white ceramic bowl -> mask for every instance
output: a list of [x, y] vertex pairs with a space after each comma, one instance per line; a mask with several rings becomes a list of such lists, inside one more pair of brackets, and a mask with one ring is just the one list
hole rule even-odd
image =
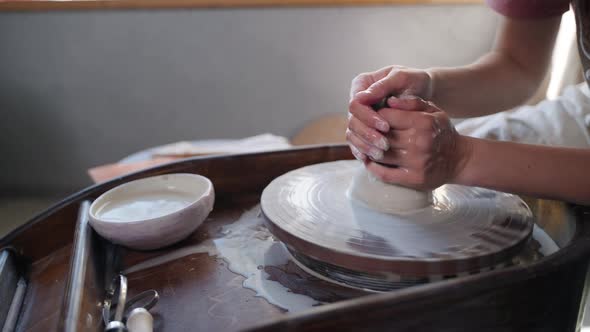
[[89, 214], [90, 223], [97, 233], [114, 243], [141, 250], [155, 249], [170, 245], [187, 237], [204, 221], [214, 206], [214, 187], [208, 178], [199, 175], [179, 173], [156, 176], [133, 181], [123, 184], [104, 193], [92, 203]]

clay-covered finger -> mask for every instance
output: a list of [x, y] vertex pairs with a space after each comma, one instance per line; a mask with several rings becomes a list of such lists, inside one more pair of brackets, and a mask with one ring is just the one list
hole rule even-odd
[[388, 141], [383, 134], [374, 129], [369, 127], [353, 116], [349, 120], [348, 124], [348, 128], [354, 133], [365, 141], [378, 148], [385, 151], [389, 149], [389, 145]]
[[415, 129], [422, 130], [424, 129], [429, 130], [435, 125], [436, 120], [432, 113], [424, 112], [413, 112], [389, 108], [385, 108], [377, 112], [382, 118], [386, 120], [392, 130], [400, 130]]
[[390, 95], [395, 95], [407, 88], [409, 77], [407, 73], [394, 68], [388, 75], [383, 78], [378, 80], [370, 86], [364, 91], [358, 93], [355, 97], [361, 103], [369, 105], [377, 104]]
[[390, 147], [396, 149], [403, 149], [415, 152], [415, 151], [426, 152], [430, 151], [434, 144], [435, 144], [436, 136], [432, 131], [428, 130], [409, 129], [407, 130], [393, 130], [388, 133], [387, 137]]
[[431, 105], [425, 101], [421, 98], [416, 96], [403, 96], [399, 97], [393, 96], [387, 99], [387, 103], [390, 108], [409, 111], [424, 111]]
[[388, 167], [375, 162], [369, 161], [371, 162], [367, 162], [365, 166], [368, 172], [372, 173], [376, 178], [386, 183], [396, 184], [400, 184], [403, 182], [404, 178], [408, 174], [408, 170], [404, 168], [400, 167], [394, 168]]
[[374, 162], [367, 162], [365, 168], [377, 178], [382, 181], [388, 183], [395, 184], [411, 188], [420, 190], [424, 189], [424, 177], [418, 173], [404, 167], [392, 168], [387, 167]]
[[351, 144], [349, 144], [349, 148], [350, 148], [353, 155], [357, 160], [364, 162], [367, 160], [367, 156], [359, 151], [356, 147]]
[[359, 120], [367, 126], [378, 130], [382, 132], [386, 132], [389, 131], [390, 127], [387, 121], [383, 118], [369, 106], [361, 104], [353, 99], [349, 106], [349, 113], [355, 118]]
[[396, 66], [386, 66], [376, 71], [372, 72], [361, 73], [354, 78], [351, 83], [350, 98], [351, 100], [360, 92], [364, 91], [369, 88], [372, 84], [381, 79], [387, 76]]
[[401, 149], [391, 149], [384, 153], [382, 158], [379, 161], [379, 163], [391, 166], [402, 167], [406, 167], [411, 166], [412, 162], [409, 162], [408, 158], [409, 154], [407, 150]]
[[385, 153], [383, 157], [379, 162], [380, 164], [393, 165], [413, 171], [424, 172], [430, 165], [431, 160], [427, 154], [422, 153], [418, 151], [411, 151], [400, 149], [392, 149]]
[[355, 95], [360, 92], [365, 90], [373, 83], [373, 79], [369, 73], [361, 73], [352, 80], [351, 84], [350, 95], [350, 100], [354, 99]]
[[346, 134], [347, 142], [355, 148], [361, 153], [367, 156], [373, 160], [380, 160], [383, 156], [383, 150], [375, 147], [364, 141], [364, 140], [348, 129], [347, 128]]
[[415, 146], [416, 135], [417, 131], [413, 129], [407, 130], [391, 130], [386, 136], [391, 150], [392, 149], [401, 149], [406, 150], [410, 149]]

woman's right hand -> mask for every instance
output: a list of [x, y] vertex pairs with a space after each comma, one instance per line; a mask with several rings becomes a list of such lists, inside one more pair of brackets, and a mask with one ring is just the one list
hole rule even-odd
[[380, 159], [385, 151], [389, 149], [388, 140], [381, 134], [390, 131], [390, 125], [372, 109], [372, 105], [379, 103], [385, 98], [391, 95], [403, 98], [391, 98], [388, 105], [402, 110], [409, 109], [403, 97], [416, 96], [428, 101], [432, 95], [433, 85], [431, 77], [427, 71], [399, 66], [389, 66], [373, 72], [362, 73], [353, 79], [351, 87], [349, 108], [348, 127], [346, 136], [352, 151], [357, 159], [364, 161], [368, 158], [376, 160]]

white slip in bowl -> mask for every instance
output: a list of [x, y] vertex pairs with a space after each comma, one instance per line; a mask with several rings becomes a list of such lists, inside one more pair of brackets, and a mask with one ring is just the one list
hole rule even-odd
[[134, 249], [145, 250], [155, 249], [170, 245], [187, 237], [205, 220], [213, 208], [215, 195], [213, 185], [208, 178], [194, 174], [177, 173], [151, 177], [133, 181], [123, 184], [104, 193], [93, 202], [89, 210], [90, 223], [96, 232], [111, 242], [129, 247]]

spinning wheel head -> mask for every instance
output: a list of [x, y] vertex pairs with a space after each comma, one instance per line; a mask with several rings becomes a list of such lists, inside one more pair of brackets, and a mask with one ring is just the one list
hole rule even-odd
[[[533, 225], [532, 214], [524, 202], [516, 196], [485, 189], [452, 185], [445, 185], [424, 196], [419, 195], [412, 209], [406, 209], [403, 213], [393, 214], [383, 209], [374, 209], [376, 199], [381, 204], [387, 201], [382, 197], [376, 197], [378, 190], [363, 187], [366, 191], [356, 191], [352, 181], [374, 181], [360, 178], [362, 166], [358, 161], [339, 161], [303, 167], [285, 174], [275, 179], [264, 191], [261, 198], [261, 206], [270, 231], [288, 247], [300, 264], [332, 279], [335, 272], [351, 280], [382, 279], [391, 283], [402, 280], [435, 279], [467, 273], [473, 273], [502, 264], [517, 254], [531, 236]], [[369, 196], [362, 195], [373, 193], [373, 200], [362, 204]], [[385, 184], [369, 183], [378, 186]]]

